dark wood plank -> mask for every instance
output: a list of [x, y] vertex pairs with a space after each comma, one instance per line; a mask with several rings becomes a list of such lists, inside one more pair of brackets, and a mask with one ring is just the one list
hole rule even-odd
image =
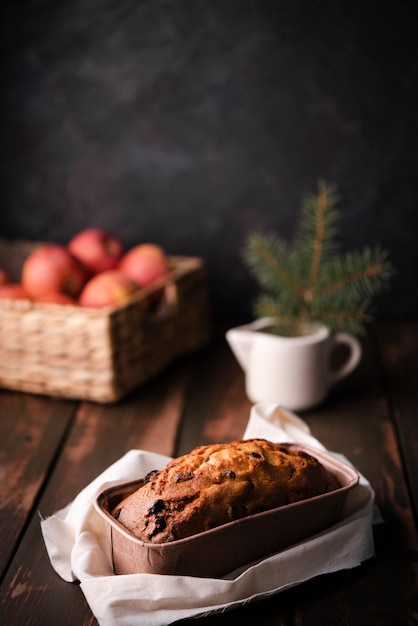
[[76, 404], [70, 401], [63, 401], [2, 390], [0, 394], [0, 439], [1, 443], [0, 456], [0, 533], [2, 540], [2, 548], [0, 552], [0, 580], [4, 574], [5, 569], [14, 551], [19, 538], [36, 503], [49, 470], [54, 463], [55, 457], [73, 416]]
[[42, 503], [48, 514], [72, 500], [82, 488], [109, 466], [124, 455], [129, 449], [143, 449], [171, 456], [174, 450], [178, 425], [182, 415], [186, 392], [193, 360], [185, 359], [168, 370], [125, 400], [114, 405], [99, 405], [92, 403], [81, 404], [76, 421], [52, 476]]
[[[385, 522], [375, 528], [376, 557], [350, 572], [342, 572], [319, 578], [278, 596], [234, 612], [246, 624], [250, 614], [259, 616], [259, 623], [279, 623], [291, 613], [295, 616], [288, 623], [328, 626], [375, 624], [391, 626], [395, 623], [409, 625], [417, 622], [416, 590], [418, 586], [417, 572], [411, 557], [411, 550], [416, 553], [418, 547], [396, 433], [391, 423], [387, 392], [381, 381], [379, 356], [368, 337], [363, 340], [364, 353], [362, 361], [357, 371], [333, 389], [325, 403], [320, 408], [299, 414], [310, 426], [313, 434], [330, 449], [346, 455], [370, 481], [376, 491], [377, 501]], [[227, 389], [243, 389], [243, 376], [228, 360], [228, 354], [219, 348], [219, 360], [215, 359], [213, 370], [218, 372], [225, 382], [224, 397], [228, 397]], [[204, 432], [209, 428], [211, 436], [226, 437], [222, 422], [206, 408], [200, 413], [192, 413], [204, 421], [200, 426], [194, 422], [194, 434], [205, 440]], [[248, 407], [238, 392], [235, 399], [239, 428], [243, 428], [248, 418]], [[193, 623], [218, 624], [227, 623], [231, 616], [226, 614], [197, 620]], [[205, 400], [205, 407], [211, 407], [211, 397], [204, 396], [210, 391], [202, 389], [194, 401]], [[234, 428], [231, 424], [226, 434], [230, 439], [235, 435]], [[276, 621], [269, 621], [267, 614], [268, 605]], [[219, 389], [214, 383], [211, 391], [219, 397]], [[221, 411], [222, 403], [216, 410]]]
[[382, 323], [374, 327], [377, 344], [382, 361], [382, 375], [384, 384], [388, 391], [392, 415], [396, 428], [402, 452], [402, 459], [407, 475], [407, 481], [414, 511], [415, 523], [418, 529], [418, 321], [408, 320], [398, 324]]
[[[402, 429], [414, 437], [413, 414], [416, 399], [413, 374], [405, 380], [401, 370], [417, 362], [407, 347], [411, 345], [411, 331], [400, 328], [396, 330], [385, 330], [365, 339], [363, 359], [358, 369], [334, 389], [321, 407], [301, 415], [311, 427], [312, 431], [328, 448], [345, 454], [373, 484], [384, 522], [375, 527], [376, 557], [351, 571], [324, 576], [272, 597], [229, 612], [183, 622], [219, 626], [238, 620], [244, 625], [263, 624], [269, 626], [336, 625], [410, 626], [417, 623], [418, 610], [417, 603], [418, 574], [414, 557], [418, 552], [418, 540], [404, 468], [410, 473], [416, 458], [409, 458], [417, 441], [406, 442]], [[35, 504], [45, 516], [63, 506], [100, 472], [131, 448], [143, 448], [169, 455], [182, 454], [198, 444], [235, 439], [243, 435], [251, 406], [245, 395], [243, 374], [228, 347], [222, 331], [217, 333], [212, 343], [199, 353], [176, 364], [149, 384], [118, 405], [105, 407], [86, 403], [80, 406], [65, 439], [54, 444], [61, 454], [51, 461], [51, 476]], [[50, 565], [41, 536], [38, 515], [33, 514], [1, 588], [0, 623], [11, 624], [97, 624], [78, 586], [61, 581]]]
[[242, 626], [291, 626], [293, 623], [293, 605], [291, 592], [285, 590], [283, 593], [259, 601], [251, 602], [242, 606], [229, 610], [207, 615], [204, 617], [192, 618], [175, 622], [176, 626], [231, 626], [231, 624], [238, 624]]
[[[181, 418], [193, 357], [178, 363], [126, 400], [112, 406], [103, 406], [90, 403], [81, 404], [71, 431], [39, 503], [39, 511], [45, 517], [69, 503], [81, 489], [111, 464], [132, 448], [148, 449], [168, 456], [173, 453], [178, 423]], [[7, 624], [92, 624], [96, 623], [78, 585], [63, 582], [50, 565], [41, 534], [38, 514], [34, 514], [2, 586], [0, 598], [1, 606], [0, 613]]]
[[388, 392], [381, 380], [379, 355], [374, 344], [366, 338], [362, 362], [357, 371], [330, 394], [328, 401], [321, 407], [305, 416], [313, 432], [328, 448], [345, 454], [370, 481], [376, 493], [376, 500], [384, 522], [374, 528], [376, 557], [350, 572], [343, 572], [309, 582], [295, 598], [295, 620], [298, 625], [320, 626], [324, 624], [330, 626], [343, 624], [358, 626], [369, 624], [409, 626], [417, 623], [418, 608], [417, 604], [418, 572], [411, 554], [418, 552], [418, 540], [411, 510], [411, 505], [402, 465], [400, 445], [391, 419]]
[[186, 407], [177, 442], [176, 455], [186, 454], [195, 446], [226, 441], [231, 441], [242, 437], [248, 421], [251, 404], [245, 394], [243, 373], [235, 359], [226, 341], [222, 327], [215, 336], [210, 346], [200, 353], [195, 365], [192, 378]]
[[97, 621], [93, 615], [77, 583], [71, 584], [63, 581], [55, 572], [51, 566], [43, 543], [38, 516], [34, 516], [29, 526], [10, 569], [1, 587], [0, 600], [0, 624], [6, 626], [46, 626], [50, 624], [56, 626], [97, 626]]
[[[243, 373], [224, 338], [227, 325], [218, 327], [211, 345], [201, 352], [194, 368], [186, 407], [178, 439], [176, 454], [180, 455], [189, 452], [193, 447], [214, 442], [231, 441], [242, 437], [246, 428], [252, 404], [248, 399], [245, 393]], [[175, 624], [201, 624], [207, 626], [220, 626], [238, 622], [243, 626], [253, 626], [258, 623], [267, 626], [285, 626], [291, 623], [291, 613], [293, 609], [289, 604], [290, 593], [284, 592], [278, 596], [253, 603], [228, 611], [190, 620], [181, 620]]]

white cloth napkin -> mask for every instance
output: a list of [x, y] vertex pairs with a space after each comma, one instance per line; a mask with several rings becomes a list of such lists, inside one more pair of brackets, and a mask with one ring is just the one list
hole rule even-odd
[[[141, 477], [151, 470], [162, 468], [169, 461], [168, 457], [140, 450], [130, 450], [81, 491], [68, 506], [41, 522], [43, 537], [52, 566], [66, 582], [78, 581], [92, 611], [101, 626], [132, 626], [135, 622], [145, 626], [164, 626], [180, 619], [221, 611], [241, 605], [249, 601], [274, 594], [322, 574], [355, 567], [375, 555], [372, 530], [374, 493], [368, 481], [362, 476], [359, 485], [352, 490], [341, 522], [307, 540], [253, 564], [241, 568], [220, 579], [156, 575], [152, 574], [114, 575], [112, 569], [111, 551], [104, 521], [94, 509], [94, 499], [105, 488]], [[248, 424], [243, 438], [261, 437], [278, 442], [298, 442], [324, 449], [321, 443], [312, 436], [306, 423], [294, 414], [276, 405], [258, 404], [252, 407]], [[335, 455], [348, 463], [341, 455]]]

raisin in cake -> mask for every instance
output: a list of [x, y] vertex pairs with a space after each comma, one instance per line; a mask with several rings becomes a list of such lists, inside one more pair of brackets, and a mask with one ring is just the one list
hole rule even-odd
[[161, 543], [178, 540], [247, 516], [321, 494], [338, 487], [336, 481], [316, 458], [302, 451], [298, 451], [285, 444], [274, 443], [261, 439], [251, 439], [222, 444], [215, 444], [197, 447], [188, 454], [173, 459], [164, 469], [150, 472], [145, 478], [144, 484], [118, 504], [112, 512], [113, 516], [136, 537], [146, 542]]

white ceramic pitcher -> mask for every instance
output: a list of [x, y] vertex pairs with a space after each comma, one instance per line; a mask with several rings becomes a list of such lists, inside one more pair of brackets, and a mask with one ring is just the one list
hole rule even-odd
[[[360, 342], [352, 335], [345, 333], [332, 334], [324, 324], [314, 323], [307, 326], [304, 334], [296, 337], [279, 336], [268, 332], [267, 328], [272, 326], [273, 320], [269, 318], [263, 318], [252, 323], [233, 328], [226, 332], [226, 338], [235, 356], [245, 373], [246, 392], [251, 402], [270, 402], [279, 404], [291, 410], [303, 410], [316, 406], [325, 399], [330, 387], [353, 371], [361, 359], [362, 351]], [[339, 345], [346, 345], [349, 353], [344, 363], [336, 369], [331, 368], [331, 353]]]

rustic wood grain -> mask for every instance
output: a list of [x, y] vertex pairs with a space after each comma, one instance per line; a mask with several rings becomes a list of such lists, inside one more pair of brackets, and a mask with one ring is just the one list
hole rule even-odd
[[0, 600], [0, 624], [11, 626], [40, 626], [44, 625], [67, 626], [81, 625], [86, 626], [97, 626], [97, 621], [94, 617], [77, 583], [72, 584], [64, 582], [53, 569], [50, 563], [43, 543], [38, 516], [34, 516], [26, 532], [23, 540], [2, 585]]
[[[410, 550], [418, 551], [417, 539], [409, 504], [408, 495], [396, 434], [390, 419], [390, 406], [387, 389], [382, 385], [380, 359], [375, 345], [367, 336], [363, 341], [363, 357], [360, 366], [350, 377], [337, 385], [322, 406], [301, 415], [311, 428], [313, 434], [330, 449], [343, 454], [367, 477], [376, 491], [377, 502], [385, 522], [375, 527], [376, 557], [353, 571], [318, 578], [287, 594], [287, 600], [293, 597], [293, 624], [311, 626], [350, 624], [356, 626], [371, 624], [414, 624], [418, 616], [414, 596], [418, 583], [416, 566], [410, 559]], [[220, 624], [228, 617], [213, 616], [200, 621], [206, 624]], [[228, 357], [224, 353], [222, 361], [225, 370]], [[285, 618], [278, 608], [274, 617]], [[254, 610], [263, 611], [264, 600]], [[382, 589], [388, 589], [388, 598], [382, 595]], [[281, 607], [282, 593], [276, 604]], [[242, 411], [242, 399], [237, 405]], [[235, 370], [235, 376], [239, 379], [240, 373]], [[399, 583], [394, 587], [394, 576]]]
[[402, 452], [402, 457], [406, 467], [408, 479], [408, 484], [414, 512], [415, 522], [418, 529], [418, 322], [411, 320], [398, 324], [381, 323], [373, 327], [379, 352], [382, 360], [382, 377], [388, 393], [394, 424], [396, 428]]
[[0, 579], [3, 574], [7, 564], [11, 557], [19, 538], [36, 503], [47, 476], [53, 465], [60, 445], [70, 424], [74, 411], [74, 403], [50, 400], [46, 398], [6, 391], [0, 391], [0, 532], [2, 547], [0, 551]]
[[[5, 562], [6, 571], [0, 590], [0, 623], [14, 626], [53, 623], [57, 625], [98, 625], [78, 585], [63, 582], [51, 567], [41, 535], [38, 511], [45, 516], [64, 506], [91, 480], [131, 448], [142, 448], [170, 456], [185, 453], [195, 446], [214, 441], [227, 441], [243, 436], [251, 405], [245, 394], [243, 373], [227, 345], [222, 331], [216, 334], [211, 344], [195, 355], [181, 360], [122, 402], [112, 406], [85, 403], [75, 404], [0, 391], [1, 471], [14, 476], [14, 483], [0, 488], [14, 500], [8, 516], [1, 516], [3, 534], [13, 545]], [[412, 323], [377, 327], [363, 340], [363, 358], [357, 370], [333, 389], [323, 405], [301, 415], [316, 436], [330, 449], [343, 454], [368, 478], [376, 492], [376, 499], [382, 522], [374, 527], [376, 556], [355, 569], [317, 578], [287, 591], [235, 610], [177, 623], [217, 626], [237, 621], [243, 625], [292, 626], [413, 626], [418, 623], [417, 593], [418, 585], [418, 537], [413, 505], [416, 501], [417, 460], [416, 392], [417, 326]], [[17, 501], [26, 503], [22, 509], [17, 506]]]
[[215, 442], [231, 441], [242, 437], [248, 420], [251, 404], [245, 395], [243, 374], [232, 354], [221, 332], [213, 341], [210, 347], [201, 352], [194, 368], [183, 419], [178, 437], [176, 455], [186, 454], [195, 446]]
[[[178, 423], [181, 417], [193, 357], [182, 360], [148, 385], [119, 404], [106, 406], [92, 403], [81, 403], [76, 414], [73, 427], [39, 504], [40, 513], [45, 517], [68, 504], [78, 492], [106, 468], [132, 448], [148, 449], [169, 456], [173, 454]], [[30, 624], [31, 614], [37, 615], [38, 624], [47, 624], [49, 614], [59, 614], [60, 607], [66, 606], [61, 624], [94, 624], [90, 610], [77, 584], [63, 584], [49, 563], [41, 534], [38, 514], [34, 514], [16, 557], [10, 568], [3, 584], [6, 604], [5, 613], [9, 624]], [[41, 589], [43, 601], [39, 607], [39, 593]], [[36, 606], [36, 610], [29, 609]]]
[[41, 502], [43, 509], [48, 514], [65, 505], [76, 496], [82, 487], [86, 485], [109, 466], [131, 449], [145, 449], [169, 456], [173, 455], [178, 424], [181, 420], [190, 371], [194, 358], [185, 358], [131, 396], [115, 405], [100, 405], [92, 403], [81, 403], [71, 432], [52, 476], [45, 495]]
[[309, 582], [297, 598], [295, 616], [295, 623], [308, 626], [351, 624], [357, 626], [372, 624], [393, 624], [410, 626], [417, 623], [417, 607], [418, 571], [410, 552], [418, 553], [418, 540], [414, 523], [397, 434], [391, 419], [391, 405], [387, 387], [381, 375], [380, 351], [385, 350], [384, 337], [379, 351], [369, 336], [363, 344], [363, 358], [360, 366], [350, 379], [338, 386], [323, 407], [305, 417], [315, 435], [329, 448], [346, 455], [366, 477], [371, 483], [376, 493], [376, 500], [383, 522], [374, 527], [376, 557], [352, 572], [342, 573]]

